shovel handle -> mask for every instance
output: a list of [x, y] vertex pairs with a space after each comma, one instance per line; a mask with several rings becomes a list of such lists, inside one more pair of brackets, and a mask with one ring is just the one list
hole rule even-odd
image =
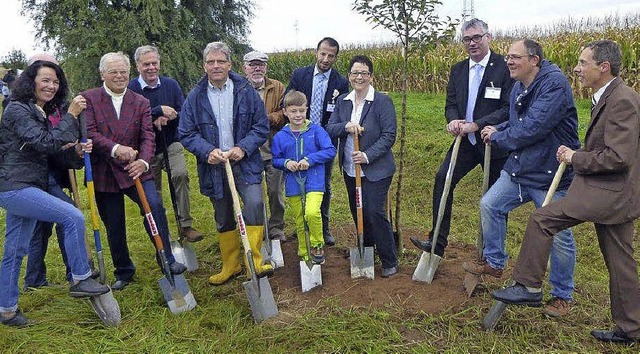
[[156, 248], [160, 252], [164, 252], [164, 246], [161, 239], [147, 199], [142, 184], [137, 177], [134, 181], [137, 192], [139, 197], [148, 223], [151, 231]]
[[455, 140], [447, 172], [442, 196], [440, 200], [437, 217], [432, 243], [431, 254], [434, 254], [440, 230], [442, 220], [444, 215], [444, 211], [449, 192], [456, 163], [459, 149], [462, 139], [462, 135], [458, 135]]
[[[491, 143], [485, 143], [483, 170], [482, 197], [486, 193], [489, 187], [490, 172], [491, 158]], [[480, 261], [483, 257], [483, 250], [484, 246], [483, 239], [483, 232], [481, 220], [480, 219], [478, 233], [476, 244], [478, 254], [478, 258]]]
[[558, 167], [548, 191], [546, 195], [543, 203], [542, 206], [546, 206], [549, 202], [550, 203], [560, 182], [566, 168], [566, 164], [565, 162], [561, 162]]
[[239, 197], [236, 188], [236, 186], [231, 165], [228, 159], [225, 162], [225, 169], [229, 186], [229, 187], [233, 202], [233, 208], [236, 215], [241, 241], [246, 255], [247, 261], [251, 268], [251, 272], [257, 277], [253, 263], [251, 253], [251, 249], [249, 244], [248, 237], [240, 203]]
[[[362, 192], [362, 186], [361, 167], [359, 163], [355, 163], [355, 199], [357, 219], [357, 232], [359, 236], [363, 234], [363, 215]], [[352, 134], [353, 138], [354, 146], [354, 151], [359, 151], [359, 140], [358, 133]]]

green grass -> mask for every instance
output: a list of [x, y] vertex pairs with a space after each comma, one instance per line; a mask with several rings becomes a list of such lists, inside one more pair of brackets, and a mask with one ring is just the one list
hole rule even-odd
[[[132, 203], [127, 201], [129, 246], [137, 268], [136, 281], [124, 291], [115, 294], [122, 310], [123, 322], [118, 328], [105, 328], [96, 317], [88, 303], [69, 298], [66, 286], [53, 287], [21, 294], [19, 305], [37, 325], [22, 329], [0, 327], [0, 351], [4, 353], [41, 352], [70, 353], [268, 353], [352, 352], [356, 353], [435, 352], [459, 353], [574, 352], [637, 352], [638, 348], [600, 344], [589, 337], [591, 328], [612, 328], [609, 311], [607, 275], [592, 226], [585, 224], [574, 229], [579, 250], [576, 274], [576, 305], [568, 317], [557, 320], [545, 319], [537, 309], [509, 308], [495, 332], [485, 333], [479, 327], [492, 302], [487, 295], [481, 305], [446, 310], [434, 316], [404, 311], [400, 308], [373, 309], [341, 307], [335, 299], [328, 298], [309, 308], [280, 295], [280, 317], [259, 325], [254, 325], [246, 297], [238, 280], [217, 288], [207, 285], [207, 277], [221, 266], [211, 203], [199, 194], [193, 156], [188, 155], [191, 172], [192, 213], [197, 227], [206, 232], [207, 238], [195, 245], [202, 270], [186, 276], [199, 305], [192, 311], [174, 317], [167, 309], [156, 282], [160, 275], [153, 257], [154, 250], [141, 226], [141, 219]], [[453, 138], [445, 132], [443, 115], [444, 95], [410, 94], [408, 103], [407, 150], [402, 206], [404, 230], [428, 230], [431, 226], [431, 196], [433, 177]], [[456, 187], [451, 240], [474, 244], [482, 176], [478, 167]], [[527, 204], [510, 214], [507, 247], [513, 259], [517, 256], [526, 220], [533, 207]], [[350, 222], [343, 182], [336, 172], [333, 181], [335, 199], [331, 206], [335, 225]], [[58, 248], [52, 239], [47, 257], [49, 282], [64, 284], [64, 274]], [[588, 123], [589, 102], [579, 100], [580, 134], [582, 138]], [[166, 202], [171, 230], [175, 230], [171, 206]], [[86, 192], [81, 186], [82, 206], [87, 210]], [[401, 261], [403, 267], [413, 267], [408, 256]], [[291, 218], [287, 216], [287, 233], [292, 230]], [[106, 249], [107, 270], [113, 269]], [[392, 94], [398, 108], [401, 96]], [[3, 221], [5, 213], [2, 209], [0, 215]], [[107, 239], [102, 228], [104, 244]], [[4, 221], [0, 230], [4, 235]]]

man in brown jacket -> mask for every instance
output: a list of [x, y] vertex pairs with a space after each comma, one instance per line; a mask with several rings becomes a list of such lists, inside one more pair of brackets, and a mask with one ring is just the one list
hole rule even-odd
[[274, 168], [272, 164], [271, 144], [273, 137], [285, 124], [284, 116], [279, 105], [285, 90], [284, 85], [279, 81], [266, 77], [268, 66], [268, 56], [264, 53], [257, 51], [248, 52], [244, 57], [244, 74], [258, 92], [264, 102], [269, 122], [270, 130], [268, 139], [260, 148], [260, 153], [263, 161], [267, 185], [267, 191], [270, 214], [268, 222], [268, 231], [270, 239], [286, 240], [284, 233], [284, 213], [283, 178], [283, 171]]
[[573, 166], [575, 176], [565, 197], [533, 212], [528, 223], [517, 263], [513, 272], [514, 286], [492, 292], [493, 298], [508, 304], [540, 306], [542, 298], [541, 287], [554, 235], [564, 229], [588, 221], [593, 222], [602, 254], [610, 276], [610, 297], [612, 317], [616, 327], [612, 330], [594, 330], [590, 333], [597, 339], [606, 342], [629, 343], [640, 340], [640, 289], [637, 266], [633, 253], [634, 221], [640, 214], [640, 95], [624, 84], [618, 76], [621, 64], [621, 53], [617, 43], [606, 40], [591, 42], [585, 46], [574, 69], [582, 85], [593, 89], [591, 121], [586, 134], [584, 148], [575, 151], [564, 146], [558, 148], [556, 156], [559, 161]]

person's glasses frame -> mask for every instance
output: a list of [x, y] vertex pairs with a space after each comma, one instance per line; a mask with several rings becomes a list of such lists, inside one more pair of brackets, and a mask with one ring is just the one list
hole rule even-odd
[[349, 72], [349, 75], [353, 77], [362, 76], [363, 78], [367, 78], [370, 77], [371, 73], [367, 71], [364, 71], [360, 72]]
[[462, 38], [462, 42], [465, 44], [470, 44], [472, 40], [475, 43], [479, 43], [484, 37], [484, 36], [488, 34], [488, 32], [486, 32], [482, 34], [478, 34], [468, 37], [470, 36], [466, 36]]
[[519, 60], [525, 57], [533, 57], [534, 55], [527, 54], [523, 55], [512, 54], [508, 54], [504, 56], [505, 63], [506, 62], [510, 60]]

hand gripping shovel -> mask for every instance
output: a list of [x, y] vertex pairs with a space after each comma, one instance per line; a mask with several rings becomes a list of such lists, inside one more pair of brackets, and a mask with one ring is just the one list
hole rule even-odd
[[415, 270], [412, 277], [413, 281], [419, 281], [431, 283], [433, 279], [438, 266], [442, 258], [434, 253], [437, 242], [444, 211], [452, 180], [452, 176], [454, 171], [460, 144], [462, 139], [462, 135], [458, 135], [455, 140], [446, 177], [442, 195], [439, 206], [436, 224], [432, 241], [432, 247], [430, 253], [423, 252], [419, 261], [418, 265]]
[[[95, 198], [95, 192], [92, 174], [92, 168], [89, 153], [84, 152], [85, 176], [91, 217], [94, 240], [98, 260], [99, 274], [99, 280], [101, 284], [106, 285], [106, 274], [102, 250], [97, 209]], [[121, 322], [121, 314], [118, 302], [115, 299], [111, 290], [109, 292], [98, 296], [93, 296], [89, 298], [91, 304], [94, 310], [106, 326], [118, 326]], [[78, 118], [81, 129], [81, 143], [87, 143], [86, 125], [84, 113], [80, 113]]]
[[[508, 305], [500, 301], [494, 301], [493, 305], [482, 322], [483, 328], [487, 331], [492, 331], [495, 327], [500, 318], [506, 309], [507, 306]], [[542, 207], [546, 206], [552, 199], [563, 175], [566, 167], [566, 162], [561, 162], [558, 167], [548, 191], [543, 202]]]
[[278, 316], [278, 311], [269, 282], [267, 277], [258, 278], [250, 246], [243, 216], [232, 170], [230, 163], [227, 159], [224, 163], [230, 191], [233, 201], [233, 205], [241, 240], [244, 250], [251, 277], [249, 281], [243, 282], [243, 286], [247, 294], [254, 320], [257, 323], [274, 316]]
[[160, 236], [144, 191], [142, 184], [137, 177], [134, 182], [138, 194], [150, 229], [152, 234], [155, 246], [161, 262], [161, 269], [164, 275], [158, 282], [168, 306], [170, 310], [173, 314], [177, 314], [191, 310], [197, 305], [196, 301], [183, 275], [175, 275], [171, 273], [169, 264], [164, 250], [164, 246]]
[[308, 224], [305, 217], [306, 205], [306, 191], [305, 189], [306, 177], [295, 176], [300, 189], [301, 204], [304, 227], [305, 237], [307, 256], [307, 260], [300, 260], [300, 271], [302, 292], [306, 292], [322, 285], [321, 265], [313, 263], [311, 260], [311, 248]]
[[284, 260], [280, 240], [271, 240], [269, 236], [268, 225], [267, 202], [268, 198], [267, 193], [266, 175], [263, 170], [262, 174], [263, 210], [263, 217], [265, 226], [264, 229], [264, 236], [263, 245], [261, 251], [264, 256], [264, 264], [270, 263], [274, 269], [279, 268], [284, 266]]
[[[490, 143], [486, 143], [485, 146], [483, 177], [482, 192], [482, 196], [487, 192], [489, 184], [490, 171], [491, 149]], [[475, 288], [479, 284], [480, 276], [467, 272], [463, 281], [463, 285], [469, 297], [471, 297]], [[482, 223], [480, 219], [478, 233], [476, 241], [477, 250], [478, 254], [478, 260], [481, 260], [483, 257], [483, 234]]]
[[[357, 222], [357, 247], [350, 249], [351, 278], [354, 279], [363, 277], [369, 279], [374, 279], [374, 256], [373, 247], [364, 247], [363, 224], [363, 212], [362, 193], [361, 170], [360, 164], [355, 164], [355, 198]], [[359, 144], [358, 133], [353, 134], [354, 151], [359, 151]]]
[[182, 263], [187, 267], [187, 271], [192, 272], [198, 269], [199, 267], [195, 251], [192, 245], [181, 236], [181, 230], [180, 217], [177, 206], [176, 194], [172, 178], [172, 174], [168, 154], [168, 146], [166, 142], [166, 137], [164, 131], [161, 131], [164, 148], [163, 158], [167, 173], [171, 202], [174, 213], [176, 225], [179, 237], [179, 240], [171, 242], [172, 252], [176, 261]]

